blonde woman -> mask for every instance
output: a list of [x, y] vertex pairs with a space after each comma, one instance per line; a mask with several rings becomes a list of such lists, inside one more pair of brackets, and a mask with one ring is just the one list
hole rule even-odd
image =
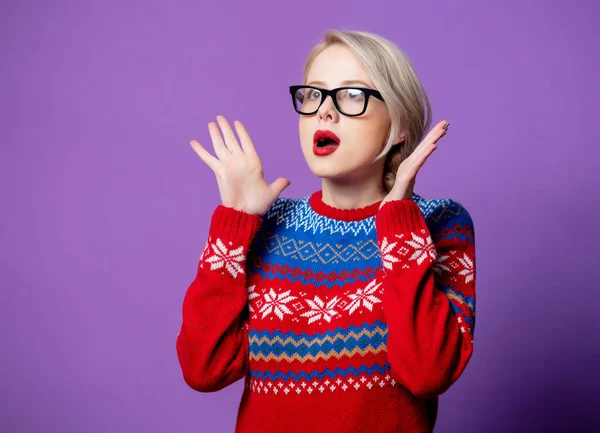
[[453, 199], [426, 199], [413, 192], [417, 173], [448, 130], [448, 120], [439, 121], [429, 132], [431, 111], [426, 94], [408, 58], [393, 42], [368, 32], [330, 30], [308, 56], [302, 84], [290, 87], [294, 110], [299, 114], [300, 146], [311, 172], [322, 179], [322, 189], [302, 198], [279, 197], [290, 182], [286, 177], [267, 185], [256, 149], [241, 121], [233, 122], [239, 141], [225, 118], [217, 116], [220, 131], [212, 121], [208, 126], [216, 157], [192, 139], [192, 148], [216, 175], [222, 203], [215, 209], [195, 278], [183, 299], [183, 320], [176, 347], [184, 379], [191, 388], [203, 392], [215, 392], [245, 377], [245, 385], [238, 412], [236, 432], [370, 432], [432, 432], [436, 420], [438, 398], [460, 377], [472, 355], [475, 318], [475, 267], [473, 222], [467, 210]]

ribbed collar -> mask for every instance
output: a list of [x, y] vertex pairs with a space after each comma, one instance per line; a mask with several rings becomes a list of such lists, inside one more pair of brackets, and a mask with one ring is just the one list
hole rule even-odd
[[361, 208], [347, 209], [342, 209], [330, 206], [322, 201], [322, 189], [313, 193], [309, 198], [308, 202], [313, 211], [323, 216], [342, 221], [359, 221], [376, 215], [382, 200]]

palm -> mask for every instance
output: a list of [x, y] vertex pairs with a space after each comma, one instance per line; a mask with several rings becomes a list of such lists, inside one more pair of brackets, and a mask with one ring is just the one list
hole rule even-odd
[[218, 159], [205, 150], [195, 139], [190, 143], [196, 152], [215, 173], [223, 205], [244, 211], [251, 214], [264, 215], [270, 206], [289, 184], [289, 180], [285, 178], [279, 178], [270, 185], [264, 179], [262, 165], [254, 146], [243, 124], [238, 121], [234, 122], [238, 134], [240, 138], [239, 144], [231, 128], [224, 117], [218, 115], [217, 119], [222, 130], [225, 142], [221, 137], [215, 124], [209, 122], [209, 130]]
[[[239, 203], [239, 208], [244, 210], [249, 213], [263, 215], [268, 209], [271, 203], [277, 198], [269, 185], [264, 179], [261, 165], [257, 167], [247, 166], [244, 164], [234, 163], [236, 164], [228, 164], [222, 175], [216, 177], [219, 188], [222, 203]], [[239, 198], [243, 198], [243, 201], [239, 202]]]
[[432, 129], [417, 147], [400, 165], [398, 169], [395, 182], [393, 187], [389, 194], [385, 197], [380, 206], [380, 208], [388, 201], [396, 200], [411, 199], [413, 194], [413, 190], [416, 180], [416, 176], [419, 170], [427, 159], [437, 148], [437, 141], [446, 134], [449, 122], [445, 121], [441, 121]]

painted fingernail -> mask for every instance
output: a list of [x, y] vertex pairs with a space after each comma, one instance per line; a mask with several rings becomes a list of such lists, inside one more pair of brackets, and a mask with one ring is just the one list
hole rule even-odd
[[443, 127], [443, 129], [447, 130], [449, 126], [450, 123], [448, 123]]

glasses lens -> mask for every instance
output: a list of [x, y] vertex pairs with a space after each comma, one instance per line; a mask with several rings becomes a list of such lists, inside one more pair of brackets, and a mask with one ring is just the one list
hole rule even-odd
[[337, 94], [337, 102], [340, 109], [344, 114], [352, 115], [356, 115], [362, 112], [364, 108], [366, 100], [366, 95], [362, 90], [358, 89], [341, 89]]
[[297, 110], [302, 113], [314, 113], [318, 108], [321, 101], [322, 95], [319, 90], [305, 87], [299, 89], [295, 92], [294, 99], [295, 105]]

